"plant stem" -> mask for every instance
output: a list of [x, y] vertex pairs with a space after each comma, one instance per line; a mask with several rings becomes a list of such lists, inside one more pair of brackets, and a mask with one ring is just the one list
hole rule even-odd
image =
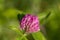
[[23, 34], [21, 38], [19, 39], [22, 40], [26, 35], [27, 37], [27, 34]]
[[33, 0], [32, 7], [31, 6], [32, 12], [32, 13], [36, 14], [39, 13], [40, 5], [40, 0]]

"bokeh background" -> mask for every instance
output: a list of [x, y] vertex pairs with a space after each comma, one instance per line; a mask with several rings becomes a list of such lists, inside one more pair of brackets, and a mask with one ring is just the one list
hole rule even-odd
[[29, 14], [27, 13], [37, 15], [40, 21], [40, 30], [41, 28], [40, 32], [32, 33], [23, 38], [22, 40], [60, 40], [60, 0], [0, 0], [0, 40], [20, 40], [20, 39], [23, 34], [24, 33], [20, 30], [20, 26], [19, 21], [17, 15], [20, 14]]

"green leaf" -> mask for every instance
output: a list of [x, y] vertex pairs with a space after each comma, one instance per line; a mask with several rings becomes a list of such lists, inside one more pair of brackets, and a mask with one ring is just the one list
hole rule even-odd
[[36, 40], [46, 40], [46, 39], [42, 33], [40, 32], [36, 32], [38, 33], [32, 33], [33, 38]]

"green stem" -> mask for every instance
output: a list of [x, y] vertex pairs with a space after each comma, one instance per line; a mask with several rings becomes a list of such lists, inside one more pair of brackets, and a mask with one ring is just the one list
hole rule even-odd
[[19, 39], [22, 40], [26, 35], [27, 37], [27, 34], [23, 34], [21, 38]]
[[40, 1], [42, 0], [33, 0], [32, 6], [31, 10], [32, 8], [32, 13], [37, 14], [35, 13], [39, 13], [40, 7]]

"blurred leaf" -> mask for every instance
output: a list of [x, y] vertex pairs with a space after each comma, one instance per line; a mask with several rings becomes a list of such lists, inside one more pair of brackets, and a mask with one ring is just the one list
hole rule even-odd
[[21, 21], [21, 19], [26, 15], [24, 14], [18, 14], [17, 16], [19, 21]]
[[46, 40], [46, 39], [42, 33], [40, 32], [36, 32], [38, 33], [33, 33], [32, 35], [35, 40]]
[[[60, 31], [57, 31], [60, 29], [59, 25], [60, 27], [60, 15], [59, 17], [60, 10], [58, 10], [57, 6], [55, 7], [51, 10], [51, 14], [49, 18], [47, 20], [46, 29], [48, 37], [50, 40], [60, 40], [60, 35], [59, 37], [60, 33], [59, 35]], [[58, 36], [57, 37], [57, 35], [58, 35]]]

